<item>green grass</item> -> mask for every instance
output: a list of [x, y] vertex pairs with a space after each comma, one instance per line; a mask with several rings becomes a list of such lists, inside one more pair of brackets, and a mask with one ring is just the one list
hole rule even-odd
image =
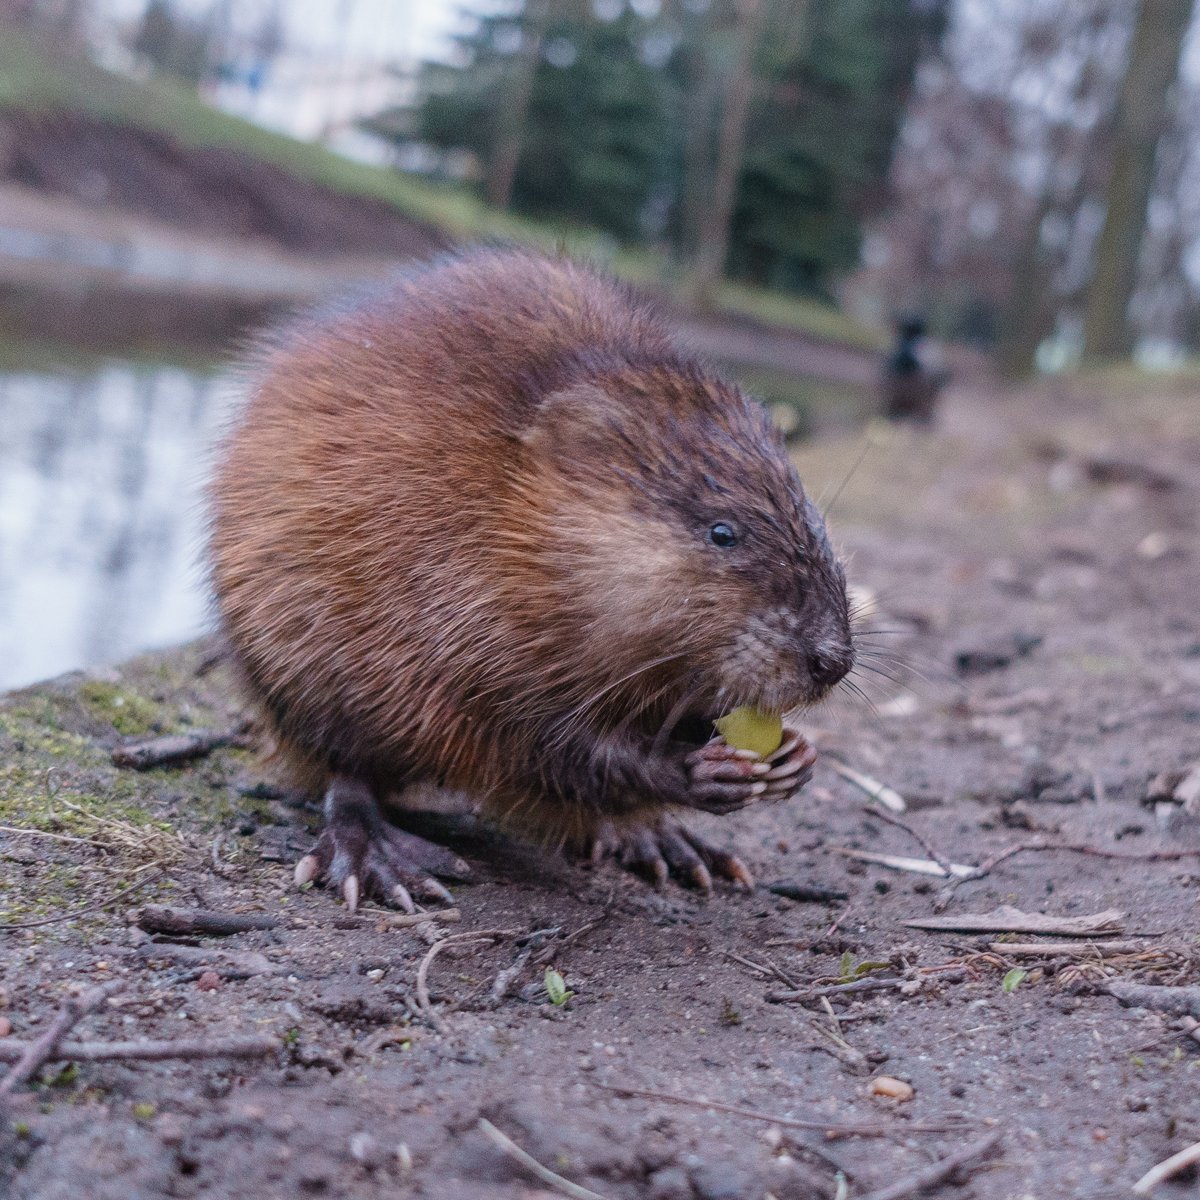
[[[185, 145], [230, 147], [277, 166], [293, 174], [342, 193], [381, 201], [458, 239], [503, 238], [548, 248], [560, 246], [606, 265], [631, 282], [662, 287], [670, 278], [669, 266], [660, 254], [635, 248], [615, 248], [612, 239], [596, 230], [567, 223], [537, 221], [493, 210], [465, 186], [437, 183], [393, 170], [350, 161], [319, 146], [267, 130], [205, 104], [195, 92], [164, 77], [138, 81], [105, 70], [82, 59], [65, 59], [17, 30], [0, 26], [0, 107], [39, 111], [79, 110], [108, 121], [167, 133]], [[723, 312], [873, 350], [881, 347], [885, 335], [830, 306], [789, 295], [727, 282], [718, 293], [717, 308]]]

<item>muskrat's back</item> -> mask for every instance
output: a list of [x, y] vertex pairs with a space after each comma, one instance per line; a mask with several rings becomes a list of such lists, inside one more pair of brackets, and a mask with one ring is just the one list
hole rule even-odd
[[[488, 593], [511, 592], [513, 580], [488, 575], [495, 545], [511, 538], [522, 512], [505, 502], [518, 437], [535, 397], [544, 394], [567, 363], [608, 353], [639, 358], [670, 352], [664, 329], [619, 284], [562, 260], [511, 251], [481, 252], [415, 273], [349, 304], [297, 321], [266, 344], [253, 365], [253, 395], [213, 482], [213, 581], [227, 634], [253, 697], [263, 704], [281, 749], [303, 765], [338, 770], [347, 766], [402, 782], [416, 742], [437, 741], [446, 760], [472, 757], [467, 715], [455, 688], [480, 653], [490, 654], [498, 692], [515, 647], [501, 629], [505, 604]], [[473, 760], [465, 774], [486, 774], [487, 764]]]

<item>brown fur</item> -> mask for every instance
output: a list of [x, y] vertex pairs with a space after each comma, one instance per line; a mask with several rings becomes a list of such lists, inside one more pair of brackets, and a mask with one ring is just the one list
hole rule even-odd
[[[260, 353], [250, 405], [228, 444], [212, 490], [212, 575], [224, 629], [252, 694], [269, 716], [284, 753], [321, 771], [354, 774], [382, 791], [426, 779], [474, 793], [495, 813], [544, 835], [582, 835], [599, 816], [635, 812], [655, 801], [622, 793], [619, 761], [632, 738], [643, 753], [673, 709], [710, 716], [744, 701], [782, 709], [817, 697], [820, 689], [797, 664], [819, 644], [850, 655], [844, 576], [774, 432], [758, 405], [676, 353], [661, 322], [616, 283], [578, 265], [517, 250], [467, 254], [413, 274], [379, 295], [301, 323]], [[733, 521], [745, 535], [735, 552], [704, 540], [713, 522]]]

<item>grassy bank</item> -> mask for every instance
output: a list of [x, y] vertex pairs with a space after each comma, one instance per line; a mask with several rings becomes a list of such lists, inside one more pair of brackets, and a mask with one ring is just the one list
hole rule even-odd
[[[431, 181], [343, 158], [316, 144], [302, 142], [258, 126], [209, 106], [192, 90], [164, 78], [133, 79], [103, 69], [87, 61], [63, 57], [22, 33], [0, 26], [0, 107], [32, 112], [81, 111], [114, 123], [158, 131], [190, 146], [221, 146], [237, 150], [340, 193], [382, 201], [459, 239], [508, 238], [549, 248], [564, 245], [574, 253], [605, 262], [634, 283], [670, 287], [668, 265], [661, 256], [644, 250], [616, 249], [611, 240], [594, 229], [526, 219], [489, 208], [470, 188]], [[728, 283], [717, 298], [720, 311], [867, 349], [879, 349], [883, 335], [834, 308], [794, 296]]]

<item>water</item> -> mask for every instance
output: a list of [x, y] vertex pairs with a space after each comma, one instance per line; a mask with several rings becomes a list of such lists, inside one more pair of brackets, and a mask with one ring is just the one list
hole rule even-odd
[[0, 691], [73, 669], [115, 663], [137, 652], [186, 640], [208, 628], [207, 599], [200, 557], [203, 539], [203, 489], [214, 447], [236, 401], [230, 379], [200, 370], [109, 361], [85, 369], [0, 371]]

